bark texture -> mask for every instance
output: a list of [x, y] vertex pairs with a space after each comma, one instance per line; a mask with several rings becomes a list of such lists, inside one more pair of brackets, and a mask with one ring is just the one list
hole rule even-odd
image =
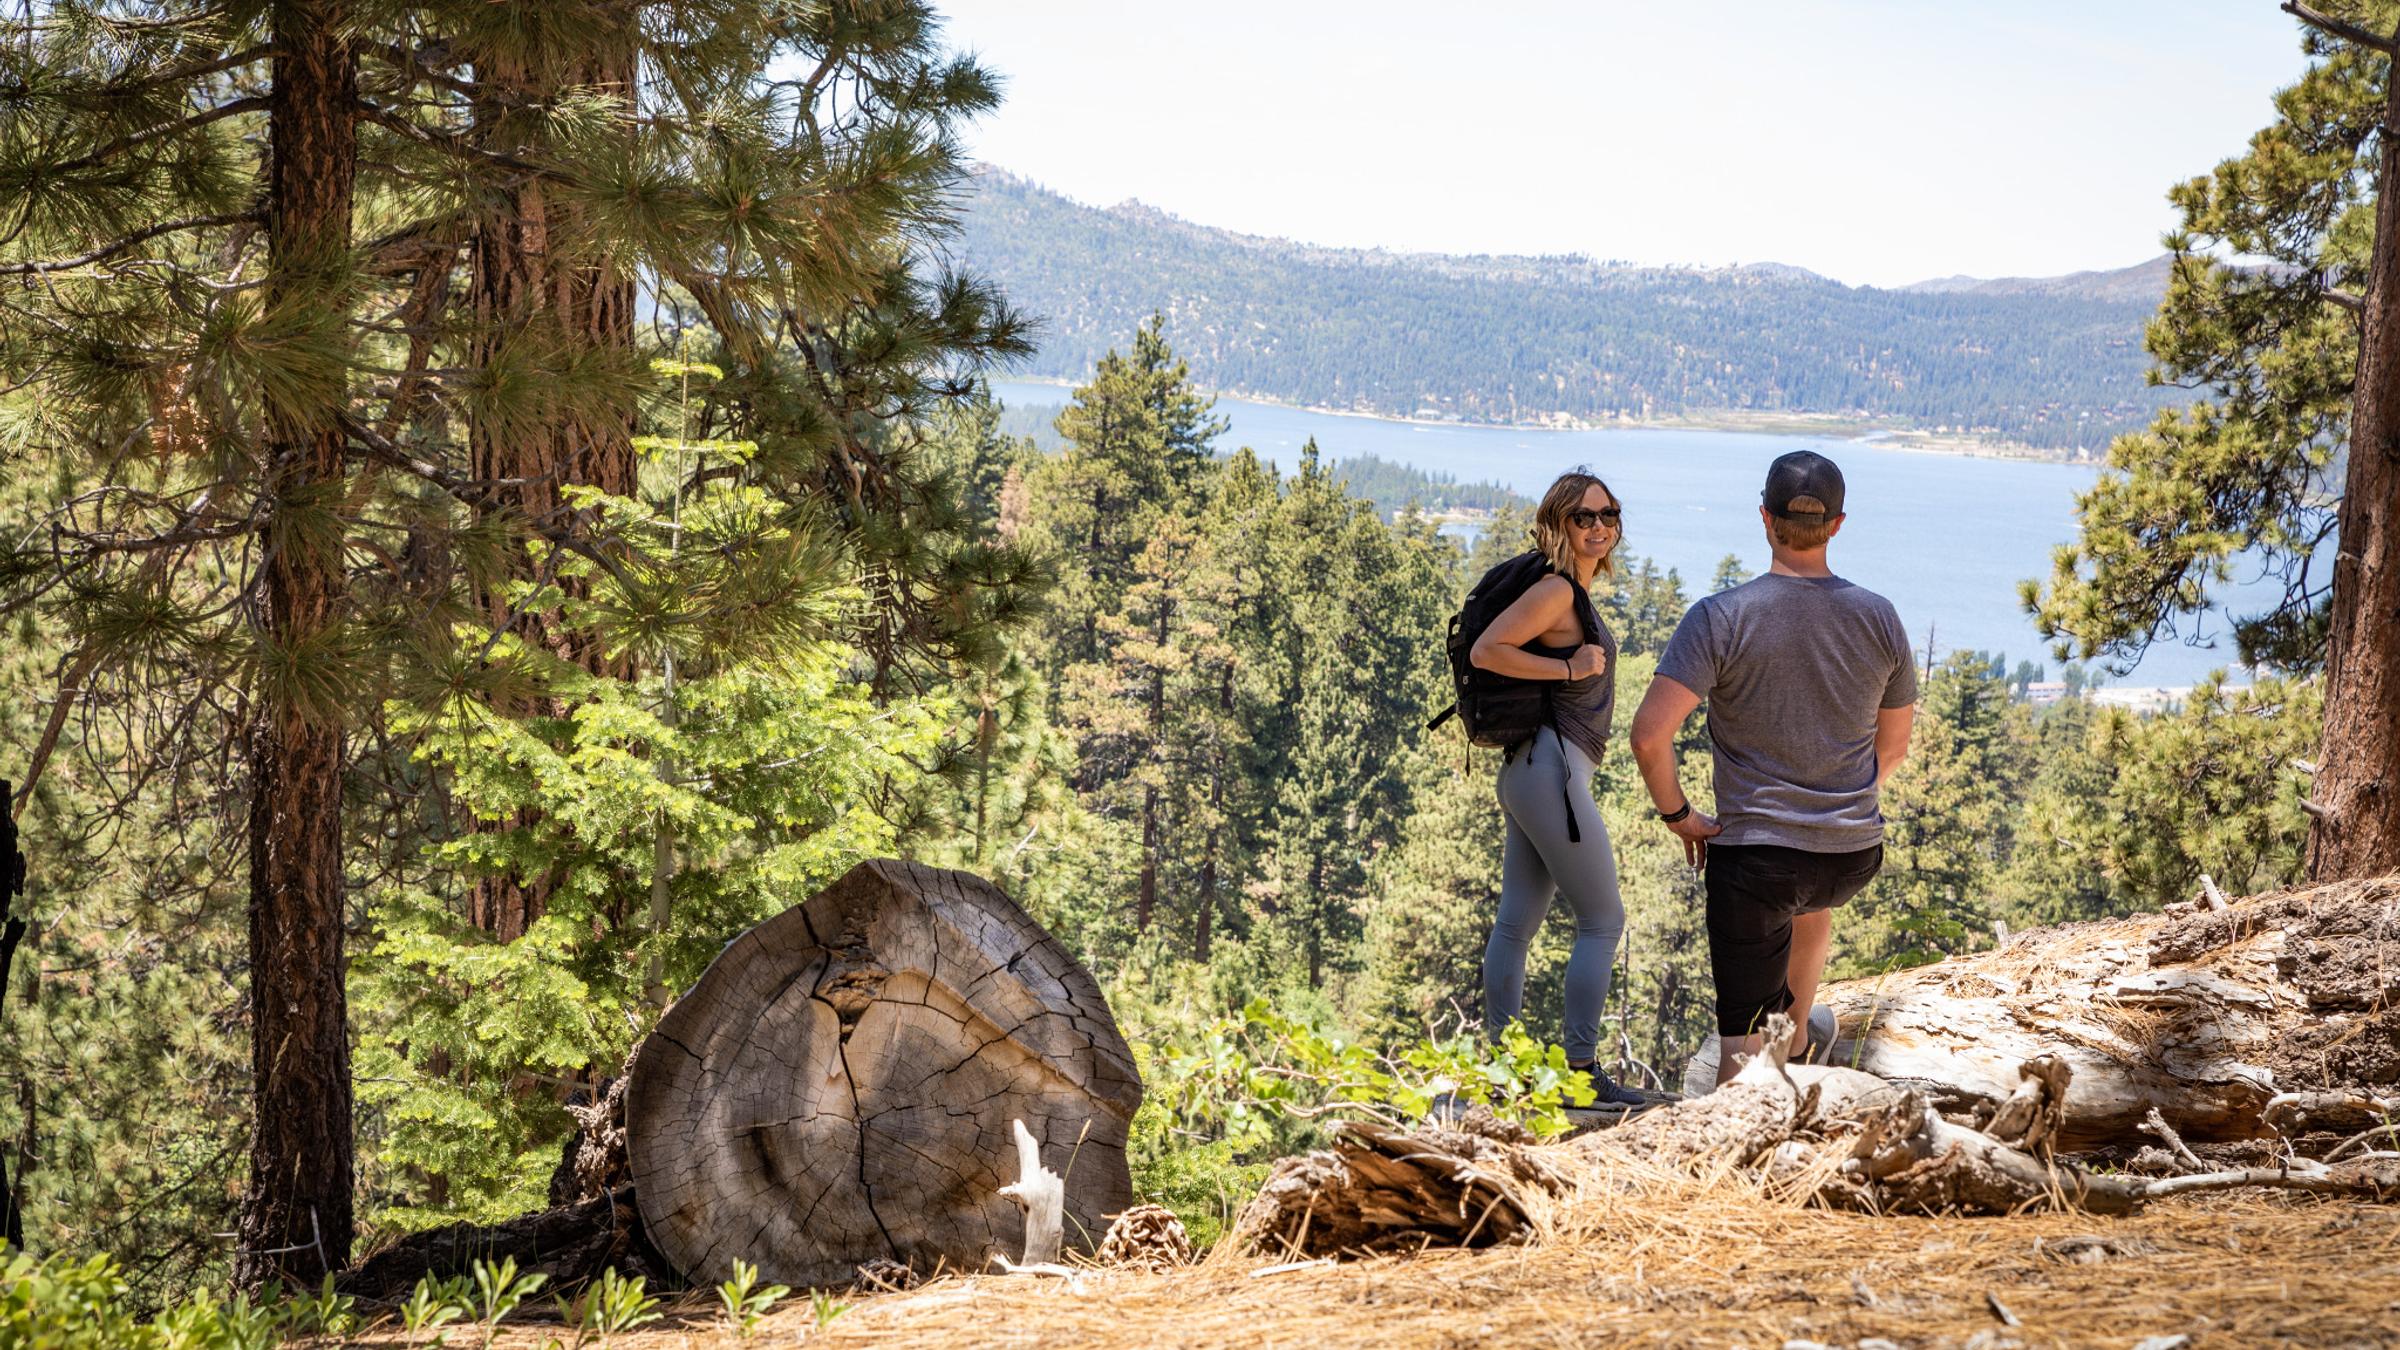
[[[2018, 1087], [2020, 1065], [2041, 1055], [2055, 1055], [2072, 1074], [2055, 1147], [2074, 1152], [2141, 1142], [2140, 1127], [2152, 1109], [2187, 1140], [2213, 1142], [2269, 1138], [2276, 1133], [2266, 1107], [2281, 1093], [2352, 1089], [2392, 1091], [2400, 1072], [2400, 877], [2296, 889], [2237, 901], [2224, 910], [2149, 915], [2018, 933], [1995, 949], [1881, 977], [1829, 985], [1820, 998], [1838, 1014], [1840, 1031], [1826, 1060], [1914, 1090], [1945, 1115], [1970, 1124], [1988, 1120]], [[1686, 1092], [1703, 1092], [1716, 1066], [1712, 1044], [1687, 1069]]]
[[[338, 659], [325, 640], [340, 621], [345, 595], [339, 530], [326, 526], [342, 483], [341, 382], [335, 380], [317, 409], [269, 400], [265, 454], [272, 506], [264, 565], [264, 642], [271, 654], [250, 736], [249, 896], [254, 1117], [250, 1175], [239, 1224], [234, 1279], [249, 1287], [277, 1277], [305, 1286], [346, 1264], [353, 1235], [353, 1135], [345, 988], [340, 793], [345, 744], [338, 711], [301, 698], [288, 667]], [[342, 32], [348, 13], [339, 3], [285, 3], [274, 10], [277, 54], [269, 115], [270, 310], [330, 304], [347, 266], [356, 162], [354, 54]]]
[[1002, 1193], [1020, 1169], [1012, 1121], [1028, 1126], [1043, 1165], [1065, 1178], [1065, 1242], [1087, 1250], [1132, 1198], [1125, 1146], [1141, 1090], [1133, 1061], [1096, 984], [1070, 954], [992, 884], [968, 874], [882, 860], [863, 864], [815, 897], [735, 939], [660, 1024], [633, 1067], [626, 1099], [629, 1165], [649, 1239], [695, 1285], [727, 1279], [737, 1258], [757, 1263], [764, 1278], [800, 1286], [838, 1285], [878, 1257], [927, 1272], [939, 1262], [974, 1268], [1023, 1249], [1024, 1218]]
[[[486, 193], [471, 236], [469, 264], [474, 320], [469, 363], [485, 374], [489, 392], [469, 420], [470, 477], [509, 485], [492, 490], [487, 510], [521, 535], [584, 533], [561, 488], [575, 484], [629, 497], [637, 486], [631, 382], [636, 294], [635, 274], [604, 248], [581, 210], [556, 183], [525, 173]], [[636, 55], [628, 6], [592, 6], [589, 31], [573, 54], [537, 51], [487, 55], [476, 67], [486, 97], [478, 108], [478, 140], [496, 153], [540, 155], [528, 142], [539, 123], [523, 109], [544, 107], [573, 92], [631, 99]], [[550, 614], [513, 614], [500, 577], [479, 591], [489, 621], [593, 672], [622, 677], [629, 668]], [[470, 921], [505, 942], [521, 937], [543, 912], [556, 878], [503, 876], [480, 880], [469, 900]], [[572, 594], [581, 583], [566, 577], [561, 582]], [[531, 823], [523, 812], [506, 827]], [[510, 574], [526, 565], [518, 554]]]
[[2332, 593], [2321, 766], [2311, 797], [2317, 805], [2309, 848], [2309, 875], [2319, 882], [2400, 872], [2400, 138], [2400, 78], [2389, 79], [2377, 177], [2376, 240], [2364, 309]]

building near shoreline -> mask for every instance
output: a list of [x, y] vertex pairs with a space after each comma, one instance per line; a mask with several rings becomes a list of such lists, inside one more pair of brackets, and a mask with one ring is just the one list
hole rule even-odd
[[2180, 708], [2192, 691], [2187, 687], [2105, 687], [2089, 691], [2086, 696], [2097, 706], [2122, 708], [2140, 714], [2169, 713]]

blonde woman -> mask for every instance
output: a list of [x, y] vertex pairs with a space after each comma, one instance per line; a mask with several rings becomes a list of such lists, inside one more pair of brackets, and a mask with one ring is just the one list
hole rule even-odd
[[1593, 580], [1613, 571], [1613, 553], [1622, 539], [1620, 502], [1599, 478], [1579, 470], [1559, 476], [1544, 495], [1535, 515], [1533, 536], [1549, 571], [1489, 623], [1468, 657], [1477, 668], [1520, 681], [1554, 681], [1548, 724], [1507, 752], [1499, 772], [1498, 794], [1507, 824], [1500, 906], [1483, 961], [1486, 1031], [1496, 1037], [1521, 1012], [1527, 953], [1555, 894], [1564, 894], [1575, 913], [1576, 935], [1565, 979], [1564, 1041], [1570, 1067], [1589, 1074], [1600, 1103], [1639, 1104], [1647, 1099], [1613, 1082], [1596, 1064], [1600, 1022], [1625, 921], [1611, 842], [1590, 791], [1591, 775], [1604, 754], [1613, 718], [1616, 641], [1601, 621], [1588, 592]]

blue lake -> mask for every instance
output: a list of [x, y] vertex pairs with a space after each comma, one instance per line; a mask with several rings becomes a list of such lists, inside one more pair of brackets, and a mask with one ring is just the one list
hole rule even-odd
[[[1571, 431], [1438, 425], [1335, 415], [1222, 398], [1216, 410], [1232, 424], [1220, 447], [1247, 446], [1289, 471], [1312, 436], [1328, 463], [1368, 455], [1467, 481], [1492, 481], [1534, 497], [1561, 471], [1583, 464], [1605, 479], [1625, 505], [1626, 548], [1679, 571], [1691, 592], [1705, 586], [1720, 557], [1732, 552], [1750, 572], [1764, 570], [1769, 555], [1755, 509], [1765, 468], [1777, 456], [1795, 448], [1815, 448], [1841, 465], [1848, 487], [1848, 519], [1831, 552], [1836, 571], [1893, 599], [1918, 650], [1982, 649], [2058, 669], [2016, 598], [2020, 579], [2048, 577], [2053, 548], [2074, 538], [2073, 498], [2098, 476], [2089, 466], [1897, 450], [1858, 440], [1733, 432], [1640, 429]], [[2212, 614], [2206, 631], [2215, 643], [2196, 647], [2170, 637], [2153, 647], [2131, 674], [2110, 678], [2118, 685], [2183, 686], [2237, 661], [2223, 620]], [[1071, 393], [1065, 386], [995, 380], [994, 395], [1016, 408], [1064, 404]], [[2280, 586], [2240, 575], [2224, 594], [2240, 612], [2280, 595]]]

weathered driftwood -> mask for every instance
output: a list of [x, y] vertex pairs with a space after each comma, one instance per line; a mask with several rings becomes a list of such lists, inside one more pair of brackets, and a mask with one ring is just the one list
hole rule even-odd
[[731, 942], [644, 1045], [627, 1094], [629, 1168], [650, 1239], [695, 1284], [727, 1279], [735, 1259], [756, 1263], [764, 1278], [795, 1285], [839, 1285], [876, 1257], [920, 1269], [985, 1267], [992, 1255], [1021, 1249], [1025, 1221], [1001, 1191], [1016, 1169], [1011, 1121], [1025, 1121], [1043, 1161], [1062, 1175], [1065, 1242], [1088, 1247], [1131, 1198], [1124, 1144], [1141, 1092], [1133, 1061], [1096, 984], [1068, 952], [987, 881], [967, 874], [882, 861], [863, 864], [812, 899]]
[[[2298, 1114], [2279, 1120], [2267, 1108], [2280, 1094], [2337, 1091], [2392, 1097], [2400, 1086], [2400, 877], [2280, 892], [2208, 908], [2022, 932], [1995, 949], [1885, 976], [1827, 986], [1821, 999], [1838, 1013], [1840, 1032], [1825, 1059], [1913, 1089], [1955, 1122], [1981, 1124], [2018, 1088], [2017, 1066], [2046, 1054], [2059, 1058], [2072, 1080], [2054, 1144], [2063, 1153], [2135, 1143], [2152, 1111], [2183, 1138], [2198, 1143], [2265, 1138], [2306, 1123]], [[1686, 1092], [1704, 1091], [1715, 1065], [1713, 1044], [1687, 1070]]]
[[1581, 1178], [1623, 1177], [1661, 1166], [1702, 1173], [1742, 1168], [1777, 1182], [1789, 1193], [1846, 1208], [1899, 1212], [2006, 1214], [2043, 1206], [2119, 1215], [2160, 1197], [2200, 1190], [2267, 1187], [2373, 1199], [2400, 1198], [2400, 1153], [2383, 1152], [2333, 1164], [2308, 1162], [2153, 1178], [2091, 1171], [2055, 1156], [2072, 1095], [2072, 1072], [2063, 1056], [2044, 1055], [2025, 1062], [1981, 1130], [1948, 1120], [1920, 1091], [1853, 1068], [1786, 1063], [1787, 1020], [1777, 1017], [1768, 1048], [1718, 1091], [1632, 1117], [1617, 1127], [1542, 1146], [1468, 1121], [1407, 1131], [1349, 1125], [1334, 1148], [1279, 1163], [1236, 1231], [1252, 1248], [1278, 1256], [1326, 1256], [1431, 1245], [1471, 1246], [1538, 1236], [1542, 1201], [1569, 1194]]
[[1000, 1194], [1015, 1203], [1024, 1214], [1024, 1247], [1021, 1265], [1055, 1264], [1061, 1253], [1064, 1234], [1065, 1186], [1061, 1176], [1041, 1164], [1039, 1145], [1021, 1119], [1011, 1122], [1018, 1153], [1018, 1180], [1000, 1188]]

